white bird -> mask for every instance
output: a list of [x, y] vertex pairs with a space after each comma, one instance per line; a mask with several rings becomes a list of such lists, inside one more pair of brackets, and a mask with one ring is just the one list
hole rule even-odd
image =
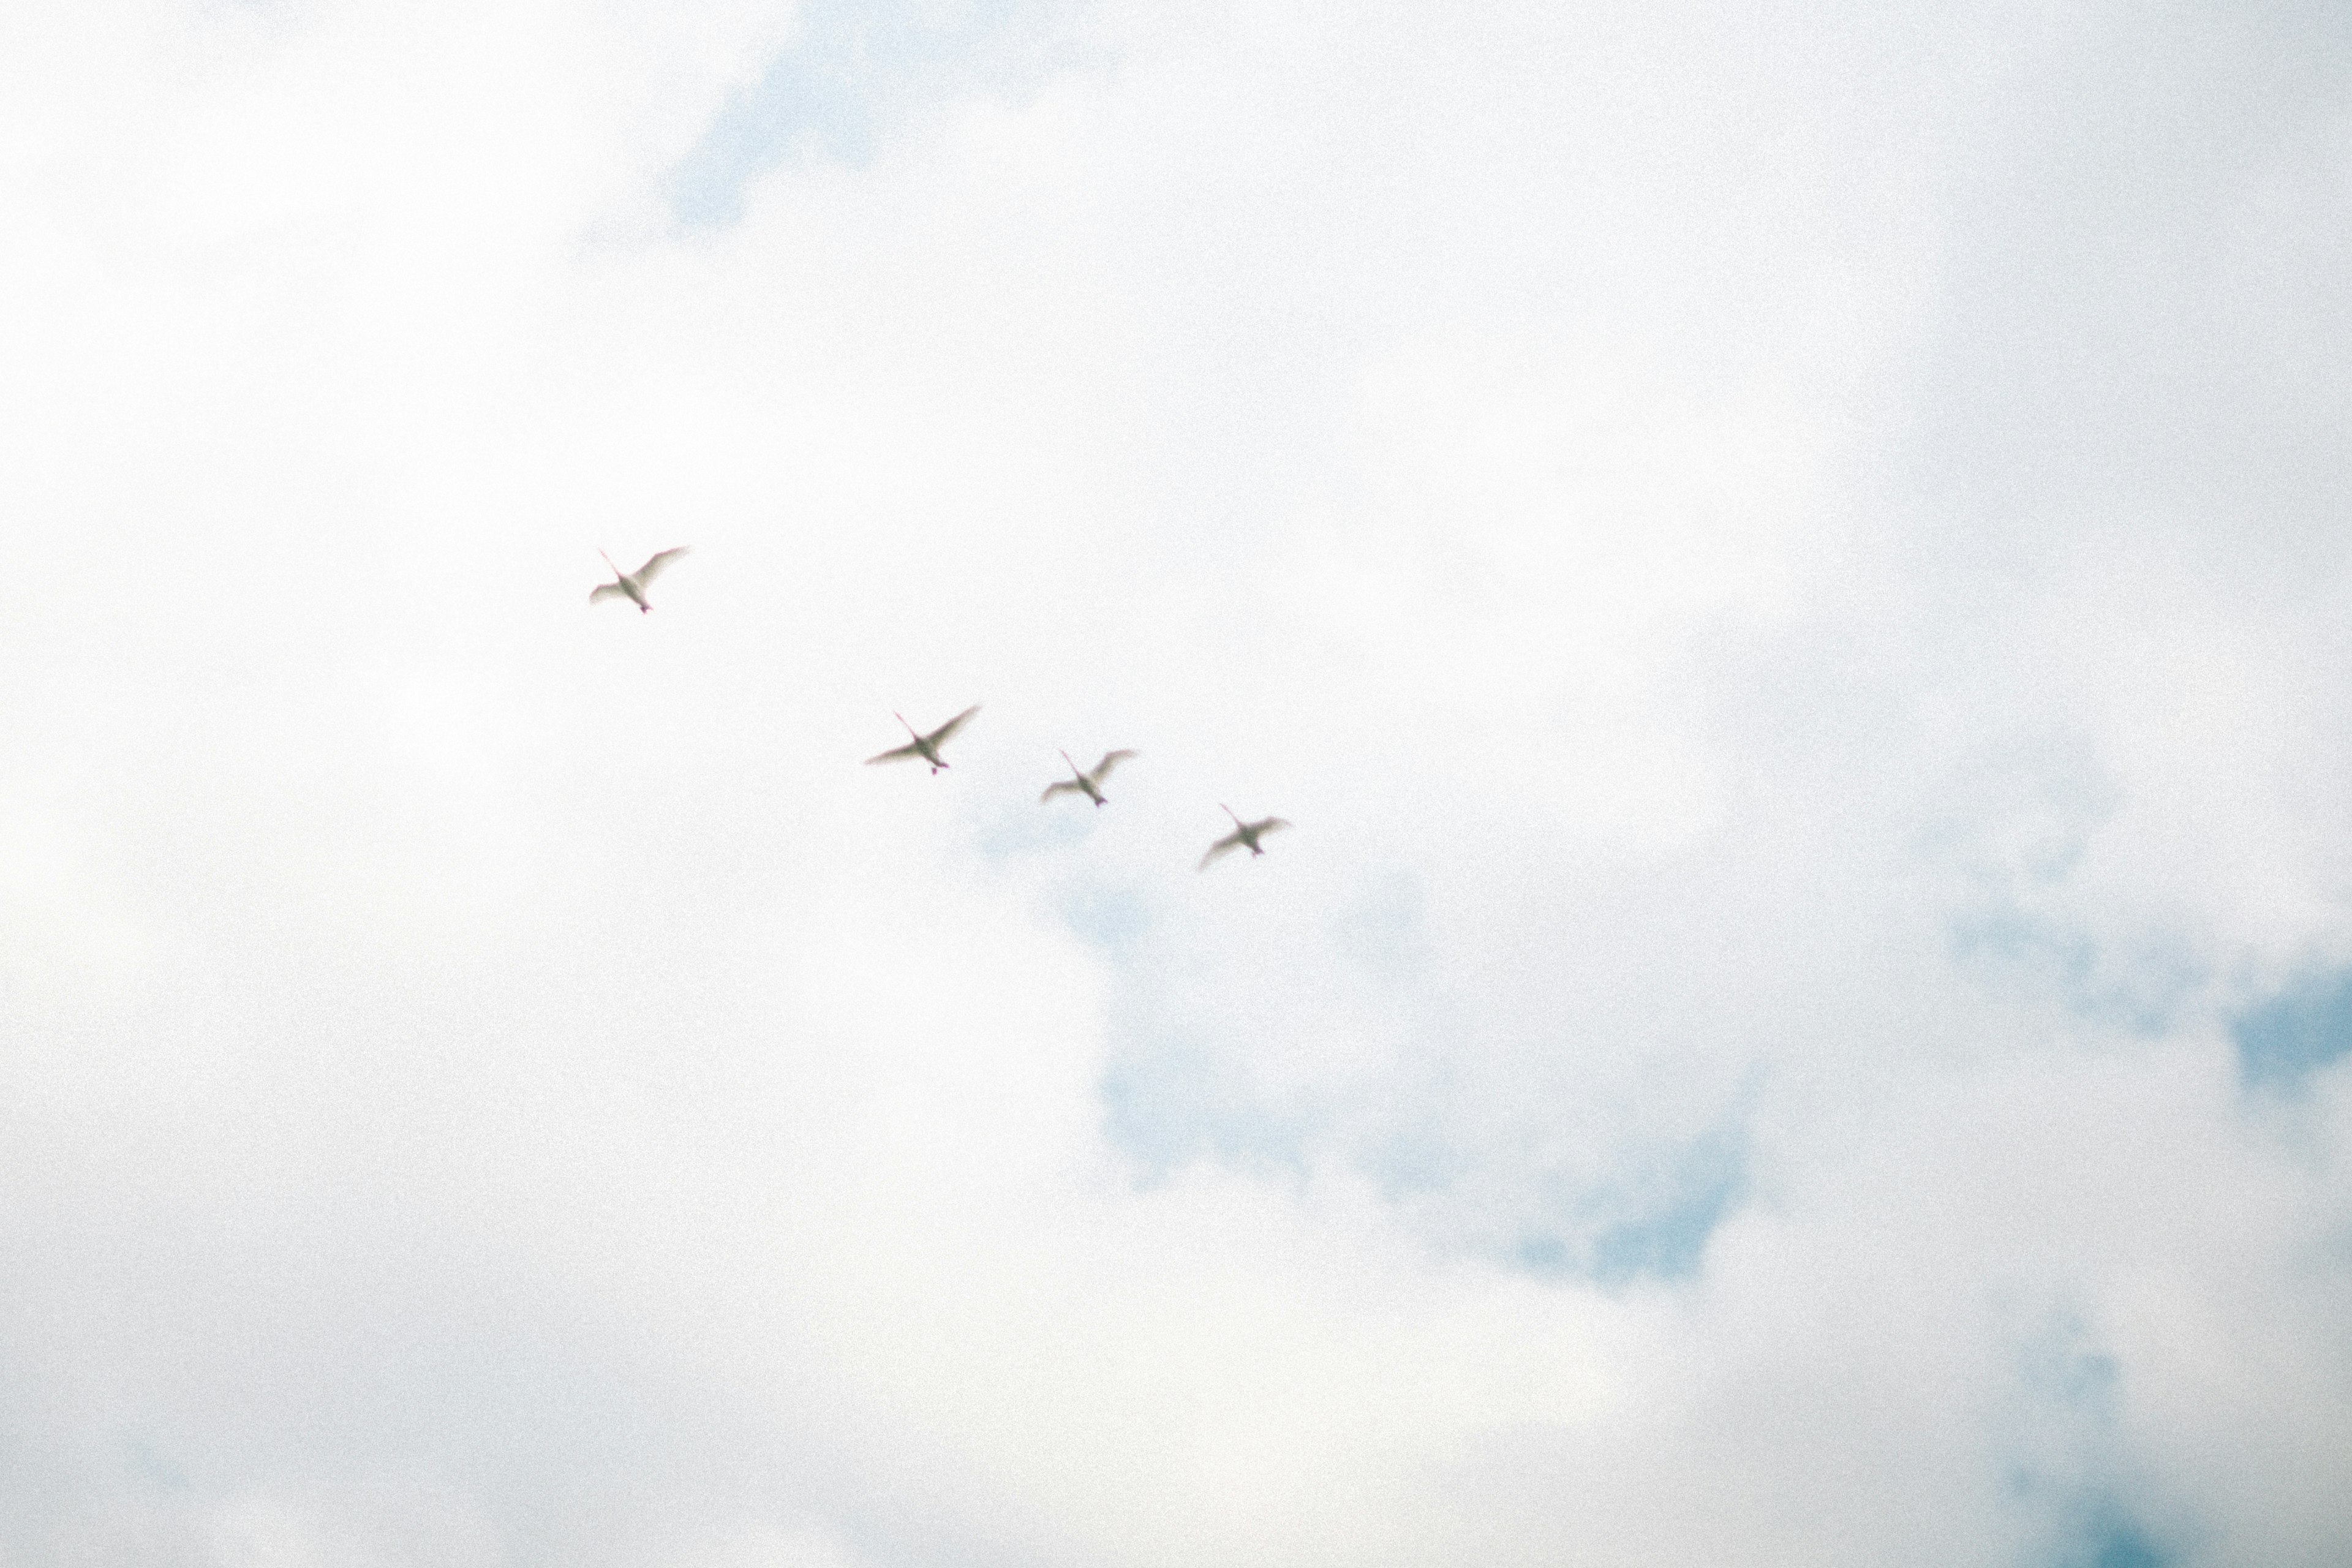
[[615, 581], [599, 585], [591, 591], [590, 601], [593, 605], [609, 597], [625, 596], [637, 605], [642, 614], [650, 611], [650, 605], [646, 591], [656, 577], [678, 557], [688, 552], [688, 547], [677, 547], [655, 553], [634, 574], [623, 574], [606, 552], [599, 551], [615, 574]]
[[1073, 770], [1074, 779], [1057, 782], [1047, 786], [1041, 797], [1041, 804], [1049, 803], [1056, 795], [1066, 793], [1082, 793], [1091, 799], [1097, 807], [1107, 803], [1099, 786], [1120, 762], [1138, 756], [1138, 752], [1124, 749], [1108, 752], [1091, 772], [1080, 770], [1066, 751], [1061, 752]]
[[866, 760], [868, 765], [919, 757], [930, 763], [933, 774], [949, 765], [939, 753], [939, 749], [981, 710], [977, 704], [954, 717], [928, 735], [917, 731], [899, 715], [895, 714], [913, 737], [909, 744], [877, 755]]
[[1258, 841], [1264, 835], [1293, 826], [1280, 817], [1268, 817], [1254, 823], [1245, 823], [1221, 803], [1221, 806], [1236, 824], [1235, 830], [1212, 846], [1203, 857], [1198, 868], [1204, 871], [1213, 860], [1234, 849], [1246, 847], [1254, 857], [1265, 854]]

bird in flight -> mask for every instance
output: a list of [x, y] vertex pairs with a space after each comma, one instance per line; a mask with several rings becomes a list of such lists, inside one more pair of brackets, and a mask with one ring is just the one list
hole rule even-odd
[[625, 596], [635, 603], [643, 614], [651, 610], [646, 591], [655, 578], [677, 558], [688, 552], [688, 547], [677, 547], [655, 553], [634, 574], [624, 574], [606, 552], [599, 551], [615, 574], [615, 581], [601, 584], [591, 591], [590, 601], [593, 605], [609, 597]]
[[930, 764], [933, 774], [949, 765], [940, 754], [940, 748], [960, 730], [981, 708], [977, 705], [966, 710], [927, 735], [917, 731], [899, 715], [894, 714], [913, 738], [909, 743], [866, 760], [869, 765], [920, 757]]
[[1235, 830], [1213, 844], [1204, 855], [1198, 868], [1202, 870], [1222, 856], [1236, 848], [1246, 847], [1254, 857], [1265, 854], [1258, 841], [1264, 835], [1292, 826], [1286, 819], [1268, 817], [1254, 823], [1245, 823], [1221, 803], [1221, 806], [1235, 823]]
[[1091, 772], [1079, 769], [1066, 751], [1061, 753], [1073, 771], [1073, 779], [1050, 784], [1041, 796], [1041, 804], [1051, 802], [1056, 795], [1066, 793], [1082, 793], [1092, 800], [1097, 807], [1107, 803], [1099, 786], [1119, 763], [1139, 755], [1136, 751], [1121, 749], [1107, 752]]

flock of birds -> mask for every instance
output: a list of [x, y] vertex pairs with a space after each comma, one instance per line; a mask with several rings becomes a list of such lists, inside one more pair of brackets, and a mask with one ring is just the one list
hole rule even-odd
[[[600, 551], [615, 579], [594, 587], [589, 595], [592, 605], [611, 598], [625, 598], [647, 614], [652, 606], [646, 592], [655, 579], [687, 551], [683, 546], [657, 552], [633, 573], [624, 573], [609, 555]], [[868, 765], [919, 759], [929, 763], [934, 774], [948, 766], [940, 749], [981, 710], [975, 704], [927, 733], [916, 730], [902, 715], [894, 714], [911, 737], [908, 743], [866, 759]], [[1107, 752], [1092, 770], [1080, 769], [1065, 750], [1061, 754], [1074, 776], [1048, 784], [1039, 800], [1049, 805], [1059, 794], [1085, 795], [1097, 808], [1108, 802], [1101, 787], [1116, 767], [1139, 753], [1122, 748]], [[1247, 822], [1221, 803], [1221, 807], [1234, 823], [1234, 830], [1211, 846], [1198, 865], [1202, 870], [1225, 854], [1244, 847], [1255, 857], [1265, 853], [1260, 842], [1264, 836], [1291, 826], [1286, 819], [1272, 816]]]

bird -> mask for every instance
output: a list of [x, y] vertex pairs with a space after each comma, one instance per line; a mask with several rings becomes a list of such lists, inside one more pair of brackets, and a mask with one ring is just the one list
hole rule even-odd
[[688, 552], [688, 547], [677, 547], [657, 552], [647, 559], [635, 574], [623, 574], [608, 553], [599, 551], [615, 574], [615, 581], [601, 584], [593, 589], [589, 597], [592, 605], [609, 597], [625, 596], [635, 603], [644, 614], [651, 610], [646, 590], [655, 578], [677, 558]]
[[1048, 785], [1040, 798], [1041, 804], [1050, 803], [1056, 795], [1066, 793], [1083, 793], [1098, 807], [1107, 803], [1099, 786], [1119, 763], [1139, 755], [1136, 751], [1121, 749], [1107, 752], [1091, 772], [1079, 770], [1066, 750], [1061, 753], [1073, 771], [1074, 779], [1056, 782]]
[[1265, 854], [1258, 841], [1265, 834], [1293, 826], [1280, 817], [1268, 817], [1254, 823], [1245, 823], [1221, 802], [1221, 806], [1235, 823], [1235, 830], [1213, 845], [1203, 857], [1197, 869], [1203, 870], [1220, 857], [1236, 848], [1247, 847], [1254, 857]]
[[910, 743], [866, 759], [868, 765], [919, 757], [930, 763], [933, 774], [949, 765], [940, 754], [939, 749], [981, 710], [979, 705], [973, 705], [927, 735], [919, 732], [899, 715], [894, 713], [913, 737]]

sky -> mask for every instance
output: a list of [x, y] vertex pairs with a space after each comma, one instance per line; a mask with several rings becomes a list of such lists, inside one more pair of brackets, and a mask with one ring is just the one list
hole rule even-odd
[[[2352, 377], [2352, 18], [2325, 3], [1240, 5], [1230, 0], [19, 0], [0, 12], [0, 1564], [7, 1568], [901, 1568], [1635, 1564], [2331, 1568], [2352, 1555], [2352, 540], [2344, 386]], [[586, 599], [605, 566], [685, 544], [646, 613]], [[862, 761], [977, 702], [943, 773]], [[1038, 791], [1113, 746], [1137, 749], [1099, 807]], [[1197, 872], [1232, 809], [1295, 826]]]

